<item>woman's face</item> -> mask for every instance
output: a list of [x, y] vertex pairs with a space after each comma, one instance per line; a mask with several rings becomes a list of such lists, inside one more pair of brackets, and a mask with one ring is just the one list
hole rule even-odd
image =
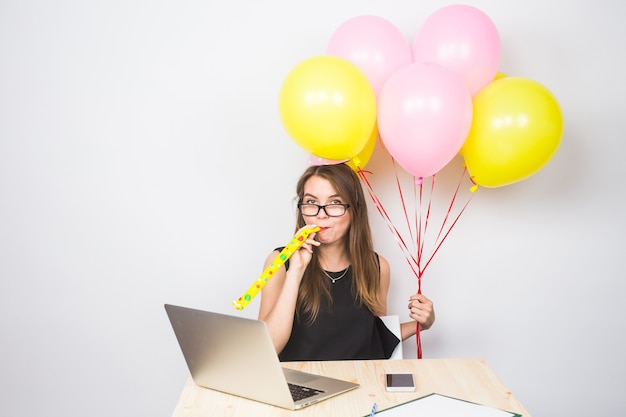
[[[329, 216], [324, 209], [320, 209], [316, 216], [302, 216], [307, 225], [316, 225], [321, 228], [315, 237], [319, 242], [328, 244], [340, 241], [346, 236], [350, 226], [351, 220], [351, 214], [349, 207], [342, 216]], [[333, 204], [345, 204], [346, 202], [338, 193], [336, 189], [332, 186], [330, 182], [323, 178], [318, 176], [313, 176], [305, 182], [302, 204], [314, 204], [322, 206]]]

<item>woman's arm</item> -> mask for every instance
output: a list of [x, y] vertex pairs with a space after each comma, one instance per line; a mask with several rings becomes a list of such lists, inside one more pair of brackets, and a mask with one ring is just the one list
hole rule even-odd
[[[297, 272], [290, 268], [288, 272], [283, 265], [277, 270], [272, 278], [266, 283], [261, 292], [261, 299], [258, 318], [266, 323], [277, 353], [280, 353], [289, 339], [292, 328], [300, 279], [296, 276]], [[264, 268], [267, 268], [277, 255], [279, 251], [274, 251], [269, 255], [264, 264]]]
[[[415, 321], [406, 322], [401, 324], [401, 328], [402, 340], [406, 340], [410, 337], [415, 335], [417, 331], [417, 322], [421, 325], [421, 330], [425, 330], [431, 327], [435, 320], [434, 308], [431, 300], [421, 294], [414, 294], [409, 299], [408, 307], [409, 309], [409, 317]], [[381, 311], [377, 312], [378, 315], [383, 316], [387, 314], [387, 297], [390, 284], [390, 267], [388, 261], [383, 257], [379, 255], [380, 265], [380, 292], [379, 292]]]
[[[304, 272], [311, 259], [313, 247], [318, 246], [319, 242], [313, 240], [316, 234], [311, 234], [303, 245], [291, 255], [289, 271], [287, 271], [284, 265], [279, 268], [271, 279], [266, 283], [261, 292], [261, 300], [258, 318], [266, 323], [277, 353], [280, 353], [288, 341], [291, 334], [299, 287]], [[274, 250], [266, 259], [264, 266], [264, 270], [274, 261], [279, 252]]]

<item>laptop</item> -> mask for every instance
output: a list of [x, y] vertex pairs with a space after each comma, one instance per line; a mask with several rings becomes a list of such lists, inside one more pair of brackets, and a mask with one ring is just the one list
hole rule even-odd
[[199, 386], [292, 410], [299, 409], [359, 387], [356, 383], [290, 369], [281, 366], [266, 325], [263, 321], [227, 315], [166, 304], [165, 308], [193, 380]]

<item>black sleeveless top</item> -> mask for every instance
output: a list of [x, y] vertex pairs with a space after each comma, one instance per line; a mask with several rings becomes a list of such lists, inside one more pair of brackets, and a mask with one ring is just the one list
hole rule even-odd
[[[373, 314], [366, 306], [359, 303], [351, 289], [352, 277], [352, 268], [349, 268], [346, 274], [334, 283], [329, 283], [332, 298], [332, 302], [322, 301], [317, 319], [311, 324], [307, 324], [304, 318], [299, 319], [294, 315], [292, 332], [289, 340], [279, 356], [280, 361], [339, 360], [388, 359], [396, 346], [400, 341], [384, 324], [381, 319]], [[288, 270], [288, 262], [284, 265]]]

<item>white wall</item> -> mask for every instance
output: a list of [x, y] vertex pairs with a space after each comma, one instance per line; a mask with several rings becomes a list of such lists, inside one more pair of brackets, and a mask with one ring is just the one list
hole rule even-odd
[[[350, 17], [372, 13], [394, 22], [411, 42], [420, 23], [447, 1], [319, 1], [310, 3], [274, 0], [261, 2], [151, 1], [6, 1], [0, 5], [0, 378], [0, 414], [8, 416], [169, 416], [188, 374], [162, 306], [167, 302], [237, 314], [229, 304], [257, 277], [267, 252], [292, 237], [294, 181], [306, 165], [306, 153], [285, 134], [277, 110], [277, 95], [283, 78], [300, 60], [323, 53], [332, 30]], [[625, 380], [623, 236], [624, 232], [624, 81], [625, 3], [609, 1], [483, 1], [470, 2], [490, 15], [502, 35], [502, 72], [539, 80], [554, 93], [563, 109], [565, 128], [562, 145], [548, 165], [535, 176], [512, 186], [479, 190], [427, 270], [422, 289], [436, 302], [437, 324], [423, 335], [424, 358], [483, 356], [533, 416], [617, 415], [622, 409]], [[381, 217], [372, 211], [377, 250], [392, 262], [391, 313], [405, 314], [406, 297], [416, 289], [415, 279]], [[380, 148], [368, 164], [387, 209], [399, 209], [390, 161]], [[455, 161], [441, 173], [442, 193], [434, 199], [445, 206], [459, 171]], [[415, 340], [405, 341], [405, 353], [415, 356]], [[254, 303], [242, 315], [254, 317], [259, 303]]]

